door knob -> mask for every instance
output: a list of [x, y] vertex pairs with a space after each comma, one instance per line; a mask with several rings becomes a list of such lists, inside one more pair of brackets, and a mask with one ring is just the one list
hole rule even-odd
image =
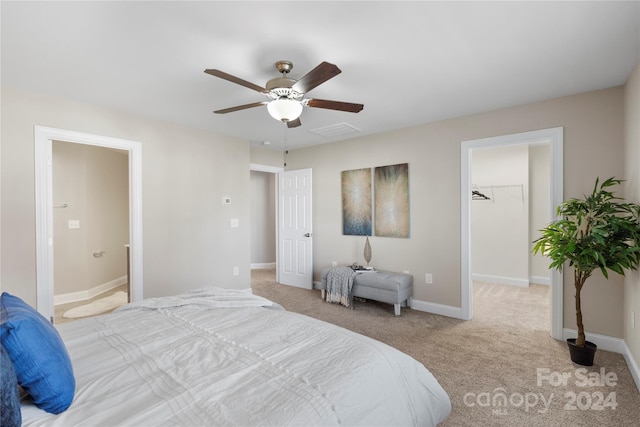
[[303, 236], [307, 237], [311, 237], [311, 233], [307, 233]]

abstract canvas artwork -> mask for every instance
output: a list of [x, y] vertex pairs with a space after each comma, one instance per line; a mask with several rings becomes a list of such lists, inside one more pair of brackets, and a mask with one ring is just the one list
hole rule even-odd
[[374, 211], [375, 219], [375, 235], [385, 237], [409, 237], [410, 224], [409, 217], [409, 186], [408, 163], [399, 164], [375, 168], [374, 177], [374, 193], [375, 207]]
[[371, 180], [371, 168], [341, 171], [342, 201], [343, 235], [361, 235], [370, 236], [372, 232], [372, 203]]

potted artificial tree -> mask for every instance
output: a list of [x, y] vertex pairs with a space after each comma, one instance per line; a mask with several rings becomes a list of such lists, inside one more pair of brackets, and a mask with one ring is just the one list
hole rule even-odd
[[542, 237], [534, 241], [533, 252], [548, 256], [551, 260], [549, 268], [561, 269], [567, 260], [574, 269], [575, 303], [578, 334], [577, 338], [567, 340], [573, 362], [591, 367], [597, 346], [585, 339], [581, 307], [581, 291], [586, 281], [597, 268], [608, 279], [608, 269], [623, 276], [625, 269], [636, 270], [640, 262], [640, 206], [632, 203], [625, 203], [622, 198], [616, 196], [609, 188], [620, 184], [622, 180], [610, 178], [600, 184], [597, 178], [592, 193], [581, 199], [572, 199], [561, 203], [557, 208], [557, 219], [541, 231]]

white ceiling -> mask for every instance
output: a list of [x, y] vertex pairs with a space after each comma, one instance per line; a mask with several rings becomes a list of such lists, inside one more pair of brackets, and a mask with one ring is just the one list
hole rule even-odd
[[[258, 144], [267, 140], [275, 150], [307, 146], [624, 84], [640, 57], [640, 5], [639, 1], [493, 2], [303, 1], [299, 2], [243, 1], [156, 2], [144, 1], [118, 2], [1, 2], [1, 85], [79, 100], [232, 136]], [[308, 97], [365, 104], [359, 114], [306, 107], [301, 116], [302, 126], [290, 130], [269, 116], [264, 106], [217, 116], [211, 111], [267, 99], [259, 93], [204, 73], [205, 68], [216, 68], [261, 86], [278, 74], [273, 63], [284, 58], [295, 64], [290, 76], [297, 79], [324, 60], [336, 64], [343, 72], [311, 91]], [[331, 137], [319, 136], [312, 130], [335, 126], [360, 130]]]

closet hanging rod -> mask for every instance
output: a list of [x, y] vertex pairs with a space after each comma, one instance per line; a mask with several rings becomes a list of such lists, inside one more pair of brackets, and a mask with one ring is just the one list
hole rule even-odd
[[476, 188], [500, 188], [519, 187], [524, 187], [524, 184], [514, 184], [494, 185], [475, 185], [474, 183], [473, 187]]
[[[525, 196], [525, 184], [516, 184], [494, 185], [479, 185], [473, 184], [472, 187], [474, 191], [478, 191], [478, 189], [482, 188], [486, 188], [491, 190], [492, 197], [489, 199], [493, 199], [495, 202], [495, 195], [493, 190], [499, 188], [519, 188], [522, 201], [524, 204]], [[477, 196], [476, 200], [481, 200]]]

